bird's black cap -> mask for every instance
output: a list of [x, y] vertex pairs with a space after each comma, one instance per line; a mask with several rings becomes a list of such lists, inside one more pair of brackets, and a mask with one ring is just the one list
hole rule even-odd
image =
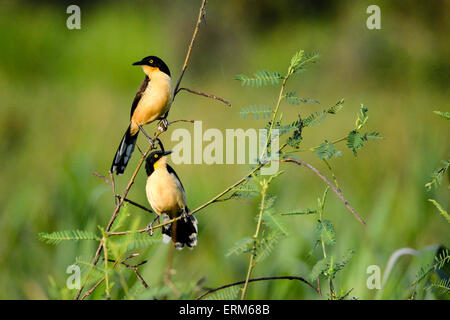
[[148, 176], [154, 171], [154, 164], [163, 157], [168, 155], [172, 153], [172, 151], [170, 151], [158, 150], [151, 153], [146, 159], [146, 167], [145, 165], [146, 172]]
[[134, 63], [131, 65], [147, 65], [147, 66], [159, 68], [159, 70], [165, 73], [169, 76], [170, 76], [170, 71], [168, 67], [163, 60], [158, 57], [154, 56], [147, 56], [141, 60]]

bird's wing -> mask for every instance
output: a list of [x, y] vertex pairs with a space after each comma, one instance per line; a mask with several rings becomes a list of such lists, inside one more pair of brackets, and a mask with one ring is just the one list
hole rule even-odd
[[130, 120], [140, 100], [150, 81], [149, 77], [147, 76], [146, 75], [138, 90], [132, 104], [130, 115]]
[[170, 174], [174, 175], [175, 177], [178, 181], [184, 193], [184, 188], [181, 182], [181, 181], [174, 170], [170, 165], [166, 164], [167, 170], [169, 173]]

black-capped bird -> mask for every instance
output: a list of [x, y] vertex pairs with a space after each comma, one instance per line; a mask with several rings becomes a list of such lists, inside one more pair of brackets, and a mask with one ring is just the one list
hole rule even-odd
[[182, 249], [185, 244], [188, 248], [192, 248], [197, 245], [197, 220], [193, 215], [189, 215], [189, 211], [186, 202], [185, 190], [179, 178], [173, 168], [167, 162], [167, 157], [172, 151], [165, 152], [161, 144], [161, 150], [153, 152], [146, 158], [146, 170], [148, 177], [146, 185], [146, 192], [147, 198], [151, 206], [158, 216], [162, 217], [164, 222], [182, 215], [181, 219], [162, 227], [163, 240], [166, 244], [172, 239], [174, 246], [178, 249]]
[[160, 119], [163, 127], [167, 127], [167, 122], [166, 118], [172, 102], [173, 95], [170, 72], [168, 66], [159, 58], [155, 56], [149, 56], [132, 64], [142, 66], [143, 70], [146, 75], [132, 103], [130, 117], [130, 124], [123, 137], [114, 157], [111, 169], [111, 173], [123, 174], [134, 150], [139, 131], [142, 130], [148, 139], [151, 140], [145, 133], [141, 126]]

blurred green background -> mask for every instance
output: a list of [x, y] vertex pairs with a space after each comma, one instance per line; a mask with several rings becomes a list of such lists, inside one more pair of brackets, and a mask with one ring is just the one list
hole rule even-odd
[[[395, 250], [405, 247], [420, 249], [430, 245], [449, 245], [449, 226], [427, 199], [434, 198], [448, 211], [448, 184], [428, 192], [424, 187], [431, 174], [448, 155], [449, 123], [433, 114], [433, 110], [448, 111], [450, 54], [448, 37], [450, 6], [449, 1], [271, 1], [209, 0], [205, 25], [201, 27], [182, 86], [224, 97], [234, 105], [231, 109], [218, 102], [183, 92], [177, 95], [168, 120], [185, 119], [203, 120], [203, 128], [247, 128], [264, 126], [264, 122], [239, 119], [238, 110], [251, 104], [275, 105], [279, 87], [244, 88], [232, 77], [237, 74], [250, 74], [263, 68], [284, 73], [292, 56], [298, 49], [321, 52], [321, 59], [289, 84], [288, 90], [330, 106], [345, 97], [345, 110], [304, 133], [303, 147], [315, 146], [325, 139], [339, 138], [351, 130], [361, 103], [370, 109], [367, 131], [378, 131], [387, 139], [369, 143], [356, 157], [342, 144], [338, 146], [344, 155], [332, 162], [345, 196], [367, 222], [366, 228], [360, 225], [333, 194], [329, 195], [325, 216], [336, 226], [337, 242], [331, 253], [339, 258], [351, 248], [355, 250], [354, 258], [336, 279], [337, 290], [354, 288], [350, 295], [363, 299], [404, 299], [410, 296], [410, 286], [420, 265], [420, 258], [408, 256], [400, 258], [383, 290], [368, 290], [366, 267], [378, 264], [383, 274], [389, 257]], [[142, 70], [130, 64], [150, 54], [163, 57], [175, 78], [179, 75], [197, 16], [200, 1], [173, 0], [169, 1], [111, 1], [59, 2], [4, 1], [0, 2], [0, 180], [0, 299], [42, 299], [71, 298], [74, 292], [65, 289], [66, 269], [78, 256], [90, 261], [97, 246], [95, 242], [74, 242], [51, 246], [38, 240], [37, 233], [77, 229], [97, 231], [97, 225], [106, 226], [114, 206], [110, 187], [91, 173], [97, 171], [106, 175], [115, 151], [127, 124], [131, 102], [143, 77]], [[214, 204], [199, 214], [199, 244], [193, 251], [185, 250], [175, 253], [173, 281], [181, 283], [206, 277], [205, 287], [213, 287], [244, 279], [248, 264], [248, 256], [225, 257], [227, 250], [238, 240], [254, 233], [258, 199]], [[271, 256], [255, 268], [253, 276], [308, 275], [320, 255], [319, 249], [311, 258], [307, 256], [313, 245], [316, 215], [286, 217], [291, 236], [281, 242]], [[189, 206], [194, 208], [208, 200], [247, 172], [248, 165], [180, 165], [175, 167], [186, 189]], [[325, 186], [315, 175], [304, 169], [285, 166], [286, 173], [273, 184], [270, 191], [278, 195], [277, 209], [281, 212], [297, 208], [314, 207]], [[317, 295], [305, 285], [290, 281], [268, 281], [249, 285], [248, 299], [316, 299]], [[149, 261], [141, 270], [149, 285], [161, 284], [170, 247], [159, 245], [141, 251]], [[75, 2], [81, 7], [81, 30], [68, 30], [66, 8]], [[372, 3], [381, 7], [381, 30], [368, 30], [366, 9]], [[147, 205], [144, 189], [146, 175], [142, 169], [128, 198]], [[304, 116], [319, 109], [315, 103], [298, 107], [282, 104], [285, 117], [295, 118], [298, 109]], [[126, 173], [116, 179], [118, 191], [123, 190], [138, 161], [136, 152]], [[142, 228], [154, 217], [129, 206], [130, 220], [139, 219]], [[326, 169], [313, 153], [305, 153], [300, 156], [325, 173]], [[167, 150], [174, 145], [170, 140], [171, 127], [163, 137]], [[104, 289], [99, 289], [92, 297], [101, 299]], [[194, 130], [191, 124], [183, 123], [176, 126]], [[130, 287], [136, 279], [128, 272]], [[147, 130], [152, 132], [156, 124], [150, 124]], [[434, 298], [430, 291], [423, 297]], [[146, 146], [142, 136], [138, 144]]]

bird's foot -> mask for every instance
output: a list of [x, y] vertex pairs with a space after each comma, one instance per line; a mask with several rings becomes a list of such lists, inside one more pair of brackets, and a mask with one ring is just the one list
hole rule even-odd
[[145, 228], [145, 232], [149, 234], [151, 236], [153, 236], [153, 227], [154, 223], [158, 220], [159, 223], [159, 216], [156, 216], [154, 220]]
[[155, 140], [156, 139], [152, 139], [145, 131], [141, 125], [138, 126], [140, 130], [144, 135], [148, 141], [151, 146], [152, 144], [152, 147], [156, 145]]
[[158, 131], [161, 132], [161, 133], [166, 131], [168, 127], [169, 123], [167, 119], [168, 118], [165, 118], [161, 119], [161, 120], [158, 125]]

